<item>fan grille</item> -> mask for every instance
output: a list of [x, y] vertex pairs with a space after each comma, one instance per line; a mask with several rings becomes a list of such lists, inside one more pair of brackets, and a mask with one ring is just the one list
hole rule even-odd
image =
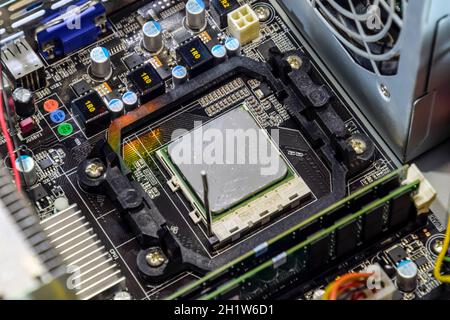
[[356, 62], [367, 70], [380, 75], [396, 75], [400, 56], [399, 43], [399, 39], [403, 24], [403, 14], [407, 5], [407, 0], [310, 0], [311, 4], [315, 7], [316, 11], [326, 24], [334, 35], [347, 50]]

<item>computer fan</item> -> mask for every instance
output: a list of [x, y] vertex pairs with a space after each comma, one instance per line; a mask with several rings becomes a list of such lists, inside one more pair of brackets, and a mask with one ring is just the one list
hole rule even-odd
[[410, 160], [448, 137], [450, 133], [450, 110], [449, 106], [450, 66], [450, 2], [443, 0], [303, 0], [297, 1], [280, 0], [313, 49], [329, 68], [366, 115], [369, 121], [373, 122], [400, 158], [406, 161]]

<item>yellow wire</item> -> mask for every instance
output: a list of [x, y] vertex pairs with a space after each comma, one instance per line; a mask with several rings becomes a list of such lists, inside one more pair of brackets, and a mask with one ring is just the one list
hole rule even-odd
[[327, 286], [323, 295], [322, 299], [324, 300], [328, 300], [329, 298], [329, 294], [330, 294], [335, 282], [336, 281], [334, 281], [327, 285]]
[[[448, 217], [448, 222], [444, 241], [442, 246], [442, 250], [437, 258], [434, 270], [434, 277], [439, 281], [445, 283], [450, 283], [450, 275], [441, 275], [442, 266], [443, 262], [444, 261], [447, 254], [450, 243], [450, 217]], [[335, 283], [335, 281], [334, 281], [327, 285], [327, 286], [323, 295], [323, 300], [328, 300]]]
[[450, 240], [450, 217], [448, 217], [448, 222], [444, 241], [442, 246], [442, 250], [437, 258], [434, 270], [434, 277], [439, 281], [445, 283], [450, 283], [450, 275], [441, 275], [442, 265], [445, 258], [446, 257], [449, 246]]

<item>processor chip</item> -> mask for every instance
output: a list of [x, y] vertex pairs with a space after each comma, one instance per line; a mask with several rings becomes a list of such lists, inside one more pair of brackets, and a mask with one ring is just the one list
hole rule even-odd
[[[180, 189], [195, 209], [190, 215], [196, 224], [201, 221], [205, 224], [212, 223], [211, 229], [219, 242], [239, 238], [241, 233], [270, 220], [271, 216], [297, 204], [311, 195], [311, 191], [300, 176], [293, 171], [275, 146], [270, 136], [257, 123], [244, 105], [232, 110], [180, 137], [157, 151], [158, 158], [173, 177], [168, 182], [174, 192]], [[204, 197], [204, 187], [201, 174], [202, 170], [206, 172], [208, 184], [207, 200], [210, 212], [206, 212]]]
[[[250, 114], [242, 108], [237, 108], [210, 122], [168, 145], [169, 156], [200, 199], [204, 198], [204, 192], [200, 171], [205, 170], [207, 174], [209, 189], [208, 195], [210, 208], [213, 214], [221, 213], [249, 197], [285, 178], [287, 174], [287, 166], [267, 136], [259, 133], [263, 132]], [[180, 154], [196, 143], [195, 136], [200, 133], [205, 137], [211, 133], [221, 135], [216, 138], [225, 140], [232, 149], [227, 149], [225, 143], [220, 143], [219, 148], [223, 146], [223, 150], [217, 150], [216, 157], [212, 154], [210, 159], [205, 159], [209, 154], [203, 154], [203, 160], [198, 162], [198, 154], [192, 152], [190, 157]], [[264, 156], [269, 155], [277, 159], [271, 159], [277, 167], [269, 174], [264, 174], [264, 166], [258, 154], [259, 143], [265, 144]], [[207, 151], [210, 146], [217, 141], [207, 141], [203, 139], [201, 147], [195, 146], [193, 151], [200, 150]], [[226, 156], [231, 153], [234, 159], [228, 158], [228, 165], [226, 161]], [[237, 154], [246, 155], [238, 160]], [[260, 142], [259, 139], [266, 139]], [[238, 143], [239, 139], [243, 143]], [[227, 141], [232, 139], [235, 141]]]

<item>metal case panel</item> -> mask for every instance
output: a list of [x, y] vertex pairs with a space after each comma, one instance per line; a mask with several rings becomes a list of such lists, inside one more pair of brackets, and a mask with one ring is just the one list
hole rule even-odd
[[[450, 2], [445, 0], [409, 0], [403, 15], [403, 23], [398, 42], [400, 56], [397, 74], [390, 76], [379, 75], [367, 70], [356, 63], [349, 53], [331, 31], [331, 27], [315, 6], [315, 0], [278, 0], [283, 7], [316, 52], [379, 132], [399, 157], [405, 161], [410, 160], [442, 141], [450, 135], [450, 112], [448, 92], [450, 88], [450, 49], [450, 28], [448, 24], [448, 15], [450, 11]], [[383, 94], [382, 88], [387, 90], [389, 94]]]

